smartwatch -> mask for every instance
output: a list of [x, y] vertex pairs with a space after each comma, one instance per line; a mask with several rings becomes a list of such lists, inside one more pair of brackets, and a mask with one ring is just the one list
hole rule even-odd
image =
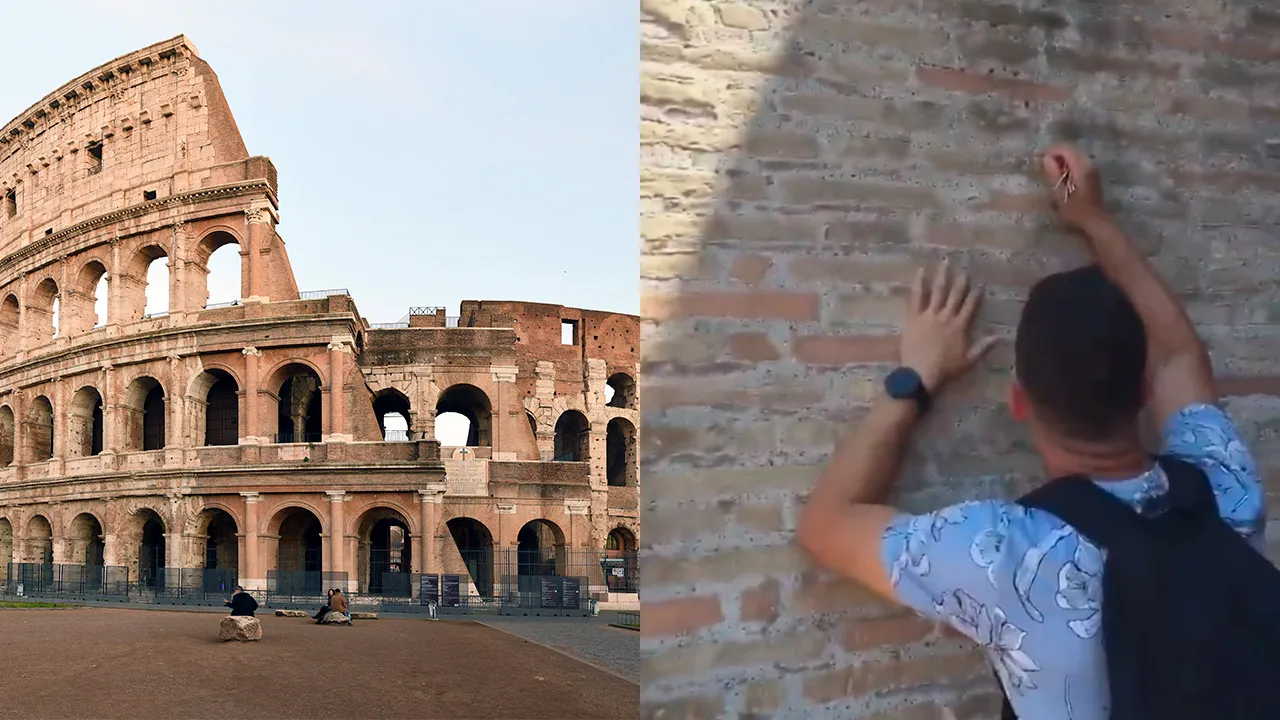
[[898, 367], [885, 377], [884, 386], [886, 392], [892, 399], [915, 402], [921, 415], [926, 414], [931, 405], [931, 396], [922, 379], [916, 371], [907, 367]]

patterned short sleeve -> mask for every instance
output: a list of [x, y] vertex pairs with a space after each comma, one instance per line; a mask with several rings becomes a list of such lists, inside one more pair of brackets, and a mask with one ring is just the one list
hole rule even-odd
[[882, 540], [882, 561], [899, 601], [927, 617], [938, 619], [945, 614], [940, 604], [945, 596], [952, 596], [958, 591], [980, 602], [988, 602], [996, 596], [996, 571], [1009, 525], [1009, 503], [988, 500], [962, 503], [920, 515], [903, 514], [896, 517], [885, 530]]
[[1163, 433], [1165, 452], [1196, 464], [1206, 473], [1214, 489], [1223, 518], [1239, 532], [1259, 544], [1266, 522], [1262, 479], [1255, 459], [1247, 447], [1230, 417], [1220, 408], [1206, 404], [1194, 404], [1180, 410], [1169, 419]]

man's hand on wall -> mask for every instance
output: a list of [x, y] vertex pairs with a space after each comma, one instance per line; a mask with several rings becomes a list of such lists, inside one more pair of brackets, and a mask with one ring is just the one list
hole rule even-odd
[[982, 355], [993, 346], [997, 338], [987, 337], [975, 342], [970, 342], [970, 329], [981, 299], [981, 290], [971, 286], [965, 273], [953, 273], [945, 260], [934, 272], [930, 283], [926, 284], [926, 272], [923, 267], [917, 272], [908, 301], [907, 317], [900, 341], [900, 363], [916, 371], [931, 392], [935, 392], [949, 380], [971, 368]]
[[1073, 145], [1059, 144], [1049, 148], [1041, 157], [1041, 166], [1046, 180], [1051, 186], [1051, 196], [1058, 213], [1063, 222], [1074, 229], [1082, 230], [1089, 221], [1105, 216], [1100, 177], [1097, 169], [1086, 155]]

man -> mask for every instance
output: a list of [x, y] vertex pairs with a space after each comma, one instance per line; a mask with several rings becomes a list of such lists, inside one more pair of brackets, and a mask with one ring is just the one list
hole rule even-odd
[[[857, 430], [838, 446], [807, 502], [798, 538], [818, 563], [932, 619], [941, 619], [984, 646], [1017, 716], [1039, 720], [1106, 720], [1111, 700], [1100, 628], [1102, 551], [1052, 514], [1002, 500], [975, 500], [917, 516], [885, 506], [909, 432], [933, 395], [977, 361], [992, 341], [970, 344], [968, 332], [980, 298], [962, 273], [956, 278], [943, 266], [926, 289], [923, 270], [913, 286], [900, 343], [900, 363]], [[1081, 474], [1137, 510], [1164, 496], [1169, 480], [1141, 445], [1139, 419], [1145, 404], [1161, 430], [1166, 453], [1192, 463], [1207, 474], [1223, 519], [1260, 546], [1264, 521], [1263, 495], [1257, 466], [1228, 417], [1220, 410], [1208, 353], [1179, 302], [1103, 209], [1098, 175], [1085, 156], [1070, 146], [1051, 148], [1041, 160], [1060, 218], [1084, 237], [1098, 265], [1047, 277], [1033, 287], [1022, 313], [1015, 343], [1015, 371], [1008, 402], [1012, 416], [1025, 423], [1049, 478]]]
[[232, 598], [224, 604], [231, 608], [230, 616], [243, 616], [254, 617], [258, 604], [254, 598], [246, 592], [242, 586], [236, 586], [236, 592]]

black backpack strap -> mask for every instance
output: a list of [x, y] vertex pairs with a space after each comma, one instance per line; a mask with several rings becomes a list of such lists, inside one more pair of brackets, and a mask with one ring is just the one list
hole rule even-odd
[[1206, 473], [1198, 467], [1186, 461], [1170, 456], [1161, 456], [1156, 459], [1169, 480], [1170, 488], [1167, 501], [1172, 508], [1192, 515], [1218, 517], [1219, 511], [1214, 491]]
[[1017, 502], [1025, 507], [1039, 509], [1051, 513], [1103, 548], [1119, 543], [1139, 530], [1139, 516], [1124, 502], [1083, 476], [1067, 476], [1050, 481], [1023, 496]]

